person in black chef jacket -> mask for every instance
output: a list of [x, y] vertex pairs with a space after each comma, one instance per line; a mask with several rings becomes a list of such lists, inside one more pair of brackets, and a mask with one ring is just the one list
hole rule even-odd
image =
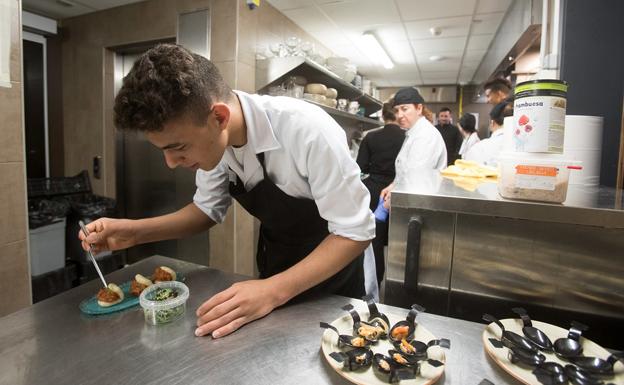
[[[383, 105], [382, 114], [385, 124], [382, 128], [369, 131], [364, 138], [360, 146], [357, 158], [357, 162], [363, 174], [369, 174], [363, 181], [371, 195], [370, 207], [372, 211], [376, 210], [381, 191], [395, 179], [395, 161], [405, 139], [405, 131], [397, 123], [393, 108], [392, 100]], [[375, 259], [377, 278], [378, 284], [382, 281], [385, 269], [384, 248], [388, 241], [388, 222], [376, 221], [376, 236], [372, 243]]]
[[455, 160], [459, 158], [459, 153], [463, 140], [462, 135], [457, 126], [452, 124], [451, 110], [447, 107], [443, 107], [438, 113], [438, 124], [435, 126], [443, 137], [447, 151], [447, 159], [448, 165], [454, 164]]
[[90, 235], [79, 234], [84, 249], [117, 250], [143, 243], [183, 237], [205, 231], [224, 220], [233, 199], [260, 221], [256, 260], [260, 278], [238, 282], [206, 299], [196, 311], [197, 321], [195, 335], [220, 338], [265, 315], [294, 298], [333, 293], [360, 299], [366, 292], [365, 273], [373, 264], [363, 264], [364, 253], [375, 233], [374, 217], [369, 207], [369, 195], [360, 178], [360, 169], [350, 155], [344, 130], [322, 108], [294, 98], [250, 94], [229, 88], [213, 62], [178, 45], [161, 44], [144, 53], [134, 64], [115, 99], [115, 124], [119, 129], [143, 132], [148, 141], [162, 151], [166, 164], [171, 168], [181, 167], [194, 170], [197, 189], [192, 202], [175, 212], [151, 218], [135, 219], [101, 218], [86, 225]]

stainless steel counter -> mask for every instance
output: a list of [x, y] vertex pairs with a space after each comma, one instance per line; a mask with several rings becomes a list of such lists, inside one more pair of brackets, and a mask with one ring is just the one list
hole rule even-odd
[[610, 228], [624, 228], [624, 203], [622, 191], [607, 187], [588, 187], [573, 185], [569, 186], [566, 201], [562, 204], [554, 204], [503, 199], [498, 193], [497, 184], [492, 182], [485, 182], [478, 185], [474, 191], [469, 191], [457, 186], [453, 180], [441, 176], [437, 171], [423, 172], [414, 180], [396, 186], [392, 196], [392, 205], [402, 207], [417, 207], [423, 209], [461, 213], [505, 217], [510, 218], [605, 227]]
[[[108, 281], [120, 283], [130, 279], [137, 273], [149, 274], [156, 266], [164, 264], [184, 273], [191, 293], [185, 318], [169, 325], [155, 327], [145, 324], [140, 307], [106, 316], [91, 317], [81, 314], [78, 308], [80, 302], [96, 293], [99, 288], [99, 280], [94, 281], [0, 319], [0, 384], [73, 384], [305, 384], [346, 383], [324, 360], [320, 348], [321, 331], [319, 321], [331, 321], [345, 314], [339, 307], [351, 301], [360, 309], [364, 308], [362, 302], [336, 296], [332, 296], [284, 307], [222, 339], [200, 338], [194, 336], [196, 318], [193, 312], [205, 299], [245, 277], [225, 273], [212, 269], [163, 257], [155, 256], [108, 275]], [[419, 316], [419, 321], [437, 336], [452, 339], [452, 349], [447, 353], [448, 363], [445, 374], [438, 384], [477, 385], [484, 377], [497, 384], [516, 383], [490, 361], [483, 349], [480, 338], [484, 325], [425, 313]], [[406, 315], [406, 310], [380, 305], [382, 311]]]
[[624, 344], [624, 337], [613, 337], [611, 331], [624, 321], [624, 253], [624, 218], [622, 191], [604, 187], [569, 186], [567, 201], [561, 204], [508, 200], [499, 196], [496, 183], [488, 182], [477, 185], [470, 191], [435, 172], [421, 172], [409, 183], [397, 184], [392, 194], [384, 303], [403, 306], [413, 302], [422, 303], [432, 313], [478, 321], [484, 312], [495, 312], [502, 317], [510, 315], [512, 306], [526, 307], [534, 318], [566, 327], [572, 319], [591, 326], [585, 335], [615, 350]]

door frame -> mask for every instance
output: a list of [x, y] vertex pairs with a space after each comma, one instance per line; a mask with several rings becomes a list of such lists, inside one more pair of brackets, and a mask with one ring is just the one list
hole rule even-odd
[[[43, 62], [43, 93], [44, 109], [43, 113], [44, 123], [44, 129], [45, 175], [46, 177], [50, 177], [50, 157], [49, 138], [48, 115], [48, 101], [47, 68], [47, 42], [45, 36], [27, 31], [22, 31], [22, 40], [24, 40], [42, 44], [43, 56], [42, 54]], [[24, 107], [26, 101], [23, 99]]]

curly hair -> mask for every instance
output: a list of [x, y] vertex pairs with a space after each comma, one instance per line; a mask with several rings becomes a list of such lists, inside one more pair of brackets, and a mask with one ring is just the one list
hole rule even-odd
[[117, 128], [124, 130], [132, 130], [152, 132], [161, 131], [167, 122], [187, 115], [197, 124], [204, 124], [214, 101], [226, 101], [230, 99], [232, 91], [224, 81], [216, 66], [209, 60], [178, 45], [170, 44], [159, 44], [142, 55], [134, 64], [128, 75], [124, 77], [122, 87], [115, 99], [114, 112], [114, 122]]

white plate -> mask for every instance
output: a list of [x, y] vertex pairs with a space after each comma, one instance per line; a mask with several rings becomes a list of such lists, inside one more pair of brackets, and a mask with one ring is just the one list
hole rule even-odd
[[[483, 332], [482, 338], [485, 349], [489, 356], [503, 369], [515, 378], [521, 382], [528, 385], [541, 385], [533, 373], [531, 368], [529, 368], [511, 363], [508, 357], [508, 353], [509, 349], [505, 347], [499, 348], [495, 348], [489, 340], [489, 338], [500, 339], [502, 333], [499, 327], [494, 323], [490, 323]], [[532, 325], [546, 334], [553, 342], [559, 338], [565, 338], [568, 334], [568, 330], [546, 323], [532, 320]], [[605, 359], [611, 355], [607, 350], [592, 341], [581, 336], [580, 342], [583, 347], [583, 356], [593, 356]], [[617, 362], [614, 366], [615, 376], [598, 376], [607, 383], [612, 382], [616, 384], [624, 384], [624, 364]], [[505, 329], [523, 335], [522, 330], [523, 324], [521, 319], [517, 318], [515, 319], [504, 319], [499, 321], [504, 325]], [[540, 352], [546, 356], [546, 362], [556, 362], [565, 366], [568, 362], [559, 358], [553, 353], [542, 352]]]
[[[337, 347], [338, 337], [334, 331], [328, 329], [323, 332], [321, 340], [322, 353], [327, 361], [338, 374], [355, 384], [365, 385], [388, 384], [388, 377], [380, 374], [372, 366], [365, 370], [353, 371], [349, 371], [343, 368], [343, 364], [334, 360], [329, 354], [333, 352], [350, 350], [351, 348], [342, 349]], [[416, 378], [409, 380], [402, 380], [399, 384], [412, 385], [427, 385], [435, 383], [444, 372], [445, 365], [434, 367], [423, 361], [421, 368], [421, 372]], [[353, 321], [350, 315], [346, 315], [330, 323], [339, 330], [341, 334], [352, 335]], [[434, 335], [421, 325], [417, 324], [413, 338], [426, 343], [437, 338]], [[390, 349], [395, 349], [390, 340], [386, 339], [377, 341], [379, 342], [370, 346], [373, 353], [380, 353], [387, 356]], [[434, 346], [428, 349], [428, 357], [445, 363], [446, 361], [444, 350], [438, 346]], [[384, 313], [388, 316], [391, 326], [399, 321], [404, 320], [406, 316], [402, 316], [389, 313]], [[369, 315], [368, 310], [364, 311], [358, 311], [362, 320], [367, 320]], [[418, 316], [415, 321], [418, 323]]]

